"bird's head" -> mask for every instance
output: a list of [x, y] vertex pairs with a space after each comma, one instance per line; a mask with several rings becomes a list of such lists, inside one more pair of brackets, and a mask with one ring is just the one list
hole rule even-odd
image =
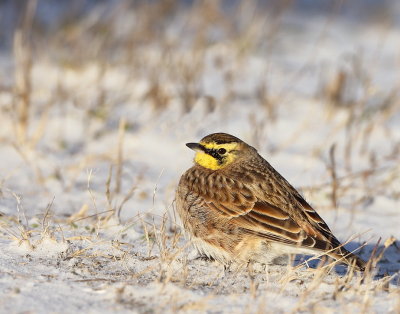
[[248, 145], [241, 140], [231, 135], [224, 133], [213, 133], [205, 137], [198, 143], [187, 143], [186, 146], [196, 151], [194, 161], [205, 168], [213, 170], [219, 170], [236, 161], [247, 151], [252, 147]]

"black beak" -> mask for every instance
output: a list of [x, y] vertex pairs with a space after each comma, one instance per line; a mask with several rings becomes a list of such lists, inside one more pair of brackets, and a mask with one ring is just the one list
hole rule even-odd
[[203, 152], [205, 151], [205, 147], [198, 143], [187, 143], [186, 146], [195, 151], [203, 151]]

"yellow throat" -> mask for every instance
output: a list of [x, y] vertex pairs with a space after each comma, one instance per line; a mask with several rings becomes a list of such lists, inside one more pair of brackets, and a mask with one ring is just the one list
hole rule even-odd
[[218, 144], [214, 142], [208, 143], [200, 142], [199, 144], [203, 146], [209, 150], [213, 150], [217, 151], [222, 148], [226, 150], [225, 154], [221, 155], [222, 159], [220, 160], [207, 153], [203, 151], [197, 151], [194, 160], [196, 163], [208, 169], [217, 170], [222, 168], [231, 163], [235, 160], [236, 156], [232, 151], [238, 146], [238, 143], [232, 143]]

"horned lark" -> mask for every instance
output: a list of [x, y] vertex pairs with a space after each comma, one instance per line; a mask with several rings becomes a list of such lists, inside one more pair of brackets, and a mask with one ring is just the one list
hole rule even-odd
[[325, 222], [294, 188], [264, 159], [259, 155], [254, 147], [231, 135], [224, 133], [214, 133], [205, 137], [198, 143], [187, 143], [188, 147], [196, 151], [194, 160], [195, 164], [182, 175], [176, 194], [176, 207], [185, 229], [191, 236], [194, 244], [200, 253], [226, 264], [233, 262], [250, 262], [273, 263], [282, 256], [295, 253], [318, 255], [327, 255], [354, 267], [359, 270], [365, 270], [365, 262], [345, 249], [333, 234]]

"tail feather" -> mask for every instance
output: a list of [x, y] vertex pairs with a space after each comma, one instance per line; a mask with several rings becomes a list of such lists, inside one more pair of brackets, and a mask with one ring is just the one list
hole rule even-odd
[[342, 244], [332, 235], [329, 241], [308, 237], [303, 241], [303, 245], [309, 246], [322, 251], [327, 255], [331, 257], [340, 262], [342, 262], [350, 266], [354, 266], [355, 270], [364, 271], [367, 263], [361, 259], [361, 258], [344, 248]]
[[339, 261], [341, 261], [346, 264], [350, 266], [353, 266], [356, 270], [361, 271], [365, 271], [367, 263], [359, 257], [352, 253], [342, 247], [326, 254], [328, 255]]

